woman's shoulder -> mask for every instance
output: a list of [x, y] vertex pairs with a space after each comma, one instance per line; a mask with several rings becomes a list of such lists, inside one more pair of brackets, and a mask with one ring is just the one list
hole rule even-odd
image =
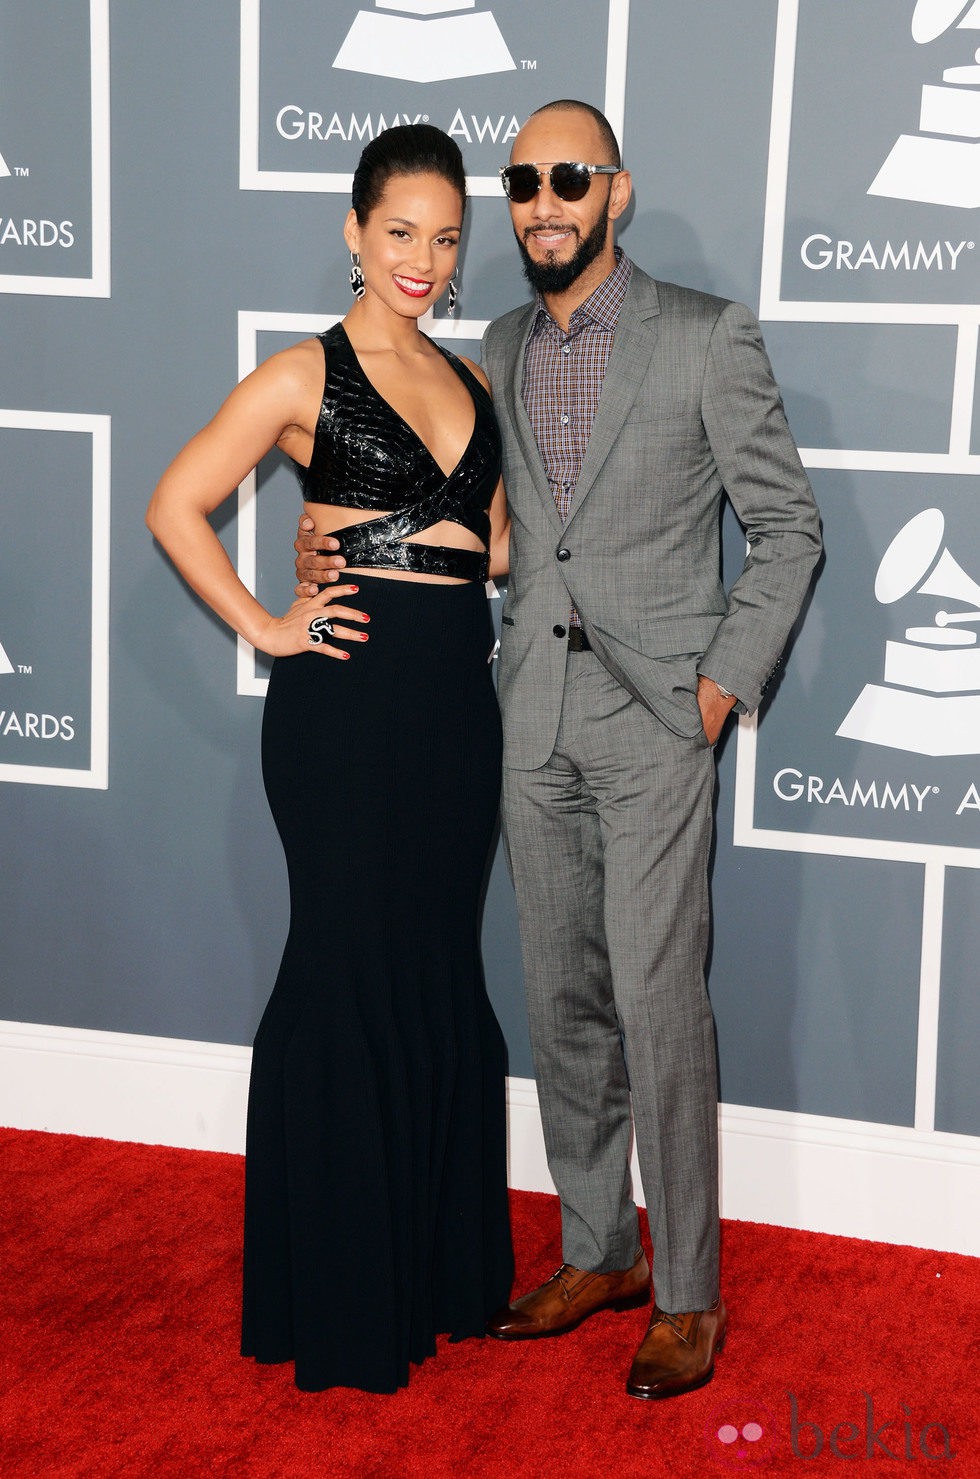
[[322, 390], [324, 374], [324, 349], [319, 339], [311, 337], [279, 351], [263, 362], [255, 373], [268, 387], [284, 393], [293, 392], [306, 392], [315, 386]]
[[311, 338], [300, 342], [276, 353], [263, 361], [236, 386], [226, 402], [227, 408], [250, 419], [269, 417], [278, 421], [281, 426], [308, 424], [314, 418], [324, 392], [324, 353], [317, 339]]
[[465, 356], [457, 356], [458, 360], [468, 371], [483, 387], [489, 393], [490, 391], [490, 382], [485, 372], [479, 364]]

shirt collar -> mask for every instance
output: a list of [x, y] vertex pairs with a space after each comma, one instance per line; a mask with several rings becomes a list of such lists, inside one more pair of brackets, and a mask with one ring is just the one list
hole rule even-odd
[[[611, 332], [615, 330], [630, 281], [633, 264], [618, 245], [614, 249], [617, 265], [598, 286], [586, 301], [576, 308], [569, 321], [569, 333], [574, 332], [584, 326], [586, 321], [591, 320], [599, 327]], [[539, 291], [535, 299], [535, 315], [532, 336], [540, 332], [546, 323], [556, 324], [547, 308], [542, 295]]]

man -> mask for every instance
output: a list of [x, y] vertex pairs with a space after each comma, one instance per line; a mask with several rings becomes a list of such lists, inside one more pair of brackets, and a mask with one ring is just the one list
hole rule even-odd
[[[775, 669], [820, 553], [819, 520], [753, 315], [745, 307], [649, 278], [614, 247], [614, 224], [628, 205], [632, 186], [607, 119], [588, 104], [565, 100], [538, 109], [518, 135], [504, 177], [514, 231], [535, 300], [491, 324], [483, 352], [503, 436], [505, 481], [511, 518], [511, 572], [504, 612], [498, 689], [504, 718], [503, 828], [517, 898], [533, 1052], [549, 1165], [561, 1202], [564, 1263], [552, 1278], [493, 1317], [488, 1333], [504, 1341], [564, 1335], [596, 1311], [645, 1303], [651, 1290], [629, 1179], [631, 1112], [654, 1249], [655, 1308], [626, 1382], [633, 1397], [667, 1398], [708, 1382], [727, 1327], [718, 1274], [717, 1085], [713, 1022], [704, 983], [715, 744], [730, 709], [753, 712]], [[750, 546], [743, 570], [727, 597], [719, 578], [719, 508], [727, 492]], [[325, 562], [300, 565], [311, 580]]]

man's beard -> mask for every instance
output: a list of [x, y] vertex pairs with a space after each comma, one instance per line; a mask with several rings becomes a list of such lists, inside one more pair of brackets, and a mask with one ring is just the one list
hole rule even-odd
[[553, 252], [549, 252], [543, 262], [532, 259], [522, 238], [516, 237], [522, 259], [524, 275], [533, 289], [544, 294], [559, 294], [568, 290], [587, 268], [600, 256], [606, 245], [608, 225], [608, 213], [605, 209], [595, 225], [585, 238], [579, 238], [575, 251], [567, 261], [559, 262]]

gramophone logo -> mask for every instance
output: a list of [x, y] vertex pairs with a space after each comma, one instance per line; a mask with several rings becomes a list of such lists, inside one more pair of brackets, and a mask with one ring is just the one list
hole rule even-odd
[[[944, 69], [941, 84], [925, 84], [922, 88], [918, 134], [901, 134], [868, 190], [870, 195], [963, 208], [980, 207], [980, 49], [976, 50], [973, 63]], [[913, 40], [922, 45], [933, 42], [951, 28], [980, 31], [980, 0], [918, 0], [911, 22]]]
[[878, 602], [889, 606], [914, 593], [967, 604], [967, 610], [938, 609], [931, 626], [908, 627], [902, 641], [886, 641], [883, 684], [867, 683], [836, 732], [839, 736], [929, 756], [963, 756], [980, 754], [980, 648], [977, 633], [963, 628], [980, 622], [980, 586], [960, 567], [943, 543], [945, 523], [941, 510], [931, 507], [914, 516], [898, 531], [880, 562], [874, 589]]
[[515, 70], [516, 66], [491, 11], [476, 11], [476, 0], [375, 0], [375, 11], [359, 11], [333, 63], [334, 68], [420, 83], [427, 83]]

